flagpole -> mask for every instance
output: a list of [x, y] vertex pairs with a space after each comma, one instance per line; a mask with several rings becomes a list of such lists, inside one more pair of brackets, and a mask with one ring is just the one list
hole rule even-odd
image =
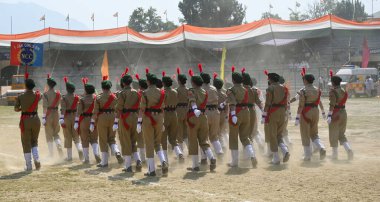
[[119, 18], [117, 14], [117, 29], [118, 27], [118, 18]]
[[68, 20], [68, 30], [70, 30], [70, 17]]

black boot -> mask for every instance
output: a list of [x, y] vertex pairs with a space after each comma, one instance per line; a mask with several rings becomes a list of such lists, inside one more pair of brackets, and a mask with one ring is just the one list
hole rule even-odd
[[290, 155], [290, 153], [288, 152], [286, 152], [284, 157], [283, 160], [284, 163], [288, 161], [289, 161]]
[[38, 161], [34, 161], [35, 166], [36, 170], [40, 170], [41, 166], [41, 163]]
[[198, 167], [192, 168], [191, 167], [187, 168], [188, 171], [197, 172], [201, 171], [200, 170], [200, 168]]
[[256, 157], [251, 157], [251, 161], [253, 168], [256, 168], [258, 163]]
[[116, 158], [119, 164], [123, 164], [124, 160], [123, 157], [122, 157], [120, 152], [117, 152], [116, 154]]
[[108, 166], [108, 164], [103, 165], [100, 163], [96, 165], [98, 166], [96, 167], [101, 168], [107, 168]]
[[179, 154], [178, 159], [179, 159], [179, 163], [184, 163], [185, 159], [183, 155], [184, 154]]
[[122, 171], [128, 173], [132, 173], [133, 171], [131, 165], [130, 167], [122, 169]]
[[136, 172], [141, 172], [142, 170], [142, 164], [141, 160], [137, 160], [136, 163]]
[[151, 172], [148, 172], [144, 174], [144, 176], [151, 177], [155, 177], [156, 175], [155, 171]]
[[78, 151], [78, 153], [80, 161], [83, 161], [84, 157], [83, 155], [83, 151]]
[[215, 159], [211, 159], [210, 162], [210, 171], [213, 172], [216, 168], [216, 159], [214, 158]]
[[207, 159], [201, 159], [201, 160], [200, 164], [203, 165], [207, 165]]
[[162, 164], [162, 173], [163, 175], [167, 175], [168, 171], [168, 164], [164, 161]]

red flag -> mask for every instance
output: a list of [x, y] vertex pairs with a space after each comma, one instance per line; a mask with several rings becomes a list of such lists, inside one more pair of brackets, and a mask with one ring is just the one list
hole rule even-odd
[[362, 68], [367, 68], [368, 66], [370, 55], [370, 51], [368, 47], [368, 42], [366, 38], [363, 39], [362, 55]]

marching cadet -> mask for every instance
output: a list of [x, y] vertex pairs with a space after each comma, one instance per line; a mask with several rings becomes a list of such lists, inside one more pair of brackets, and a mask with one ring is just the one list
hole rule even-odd
[[161, 138], [161, 142], [165, 157], [166, 162], [168, 162], [168, 156], [167, 152], [168, 146], [168, 140], [171, 145], [179, 161], [182, 162], [184, 161], [184, 157], [181, 149], [178, 144], [177, 140], [178, 126], [178, 122], [176, 110], [176, 107], [178, 103], [177, 92], [176, 90], [172, 88], [173, 81], [172, 78], [165, 75], [165, 72], [163, 72], [162, 82], [164, 87], [165, 95], [164, 106], [164, 131]]
[[132, 172], [132, 153], [134, 159], [136, 162], [136, 172], [141, 172], [142, 164], [139, 152], [137, 152], [137, 139], [139, 135], [136, 130], [137, 121], [138, 117], [138, 111], [141, 99], [141, 92], [136, 91], [135, 89], [131, 88], [131, 84], [133, 80], [131, 75], [127, 74], [129, 70], [128, 67], [121, 77], [121, 82], [123, 87], [122, 91], [119, 93], [117, 102], [116, 113], [117, 113], [116, 117], [119, 118], [119, 137], [121, 146], [122, 154], [124, 158], [124, 163], [125, 163], [123, 171], [126, 172]]
[[62, 147], [61, 140], [58, 134], [60, 130], [59, 121], [58, 107], [60, 103], [61, 95], [59, 91], [53, 90], [57, 83], [48, 73], [47, 78], [48, 91], [44, 93], [42, 97], [43, 99], [43, 110], [42, 123], [45, 127], [45, 133], [49, 151], [49, 156], [52, 157], [53, 155], [53, 141], [55, 142], [59, 155], [63, 157], [63, 152]]
[[[263, 111], [263, 97], [260, 89], [255, 85], [257, 85], [257, 81], [254, 77], [253, 79], [252, 77], [250, 85], [252, 89], [257, 96], [261, 104], [256, 106], [258, 107], [257, 108], [261, 110], [255, 110], [256, 114], [256, 120], [258, 123], [257, 117], [260, 116]], [[262, 136], [261, 132], [259, 131], [258, 124], [254, 124], [256, 125], [253, 128], [253, 134], [251, 135], [258, 145], [261, 152], [264, 152], [265, 150], [265, 141]], [[269, 147], [268, 145], [268, 150], [270, 150]], [[256, 109], [255, 105], [254, 108]]]
[[17, 97], [14, 109], [17, 112], [21, 112], [20, 124], [19, 124], [21, 132], [21, 139], [26, 166], [25, 171], [32, 171], [32, 154], [36, 170], [38, 170], [42, 167], [39, 159], [38, 144], [38, 140], [41, 123], [37, 113], [38, 109], [38, 103], [41, 99], [41, 95], [39, 91], [33, 91], [35, 84], [33, 80], [28, 78], [29, 74], [25, 72], [25, 81], [26, 91]]
[[249, 98], [249, 88], [246, 88], [242, 85], [243, 81], [243, 77], [241, 73], [235, 72], [235, 68], [233, 65], [232, 70], [232, 78], [233, 86], [227, 90], [227, 102], [230, 108], [229, 123], [229, 147], [231, 151], [231, 163], [227, 164], [231, 167], [238, 167], [239, 156], [238, 146], [239, 137], [247, 155], [250, 159], [253, 167], [255, 168], [257, 165], [257, 160], [255, 154], [254, 148], [249, 139], [249, 137], [252, 131], [250, 120], [250, 112], [248, 108]]
[[226, 122], [228, 119], [228, 106], [226, 103], [227, 100], [227, 96], [224, 89], [223, 88], [224, 83], [222, 79], [216, 77], [218, 76], [215, 72], [213, 75], [214, 81], [213, 79], [213, 84], [217, 90], [218, 96], [218, 109], [220, 113], [220, 119], [218, 131], [219, 137], [219, 141], [222, 146], [223, 149], [224, 147], [224, 136], [227, 128], [226, 127]]
[[74, 142], [77, 149], [79, 156], [79, 158], [82, 162], [83, 158], [83, 152], [82, 145], [79, 138], [78, 134], [74, 128], [75, 120], [75, 116], [77, 112], [77, 108], [79, 101], [79, 95], [74, 94], [75, 90], [75, 86], [73, 83], [69, 82], [67, 77], [64, 77], [64, 81], [66, 85], [67, 95], [62, 96], [61, 103], [61, 114], [59, 122], [63, 130], [64, 136], [64, 146], [67, 151], [67, 156], [66, 161], [72, 161], [72, 142]]
[[214, 171], [216, 168], [216, 160], [214, 157], [208, 142], [208, 119], [205, 113], [206, 107], [208, 100], [208, 95], [206, 91], [201, 88], [203, 83], [202, 77], [198, 76], [195, 76], [192, 69], [189, 69], [189, 75], [191, 76], [191, 80], [192, 88], [188, 90], [189, 104], [190, 109], [187, 115], [187, 120], [189, 128], [189, 154], [192, 158], [192, 166], [187, 170], [196, 172], [200, 171], [199, 165], [198, 146], [199, 145], [210, 161], [210, 171]]
[[91, 84], [88, 83], [88, 78], [81, 78], [84, 85], [85, 92], [84, 96], [80, 98], [77, 114], [75, 120], [74, 129], [77, 130], [80, 135], [81, 141], [82, 142], [84, 159], [83, 164], [89, 164], [89, 145], [91, 144], [95, 158], [97, 163], [101, 163], [101, 159], [99, 155], [98, 134], [94, 131], [95, 123], [92, 119], [93, 113], [95, 106], [96, 97], [95, 92], [95, 87]]
[[157, 79], [156, 75], [149, 73], [149, 69], [147, 67], [146, 72], [148, 87], [143, 93], [142, 100], [140, 106], [140, 112], [137, 124], [137, 132], [139, 133], [143, 131], [146, 149], [146, 155], [148, 167], [148, 171], [144, 176], [156, 176], [155, 167], [154, 156], [154, 152], [156, 152], [158, 156], [161, 163], [162, 171], [162, 175], [167, 175], [168, 171], [168, 165], [165, 159], [164, 153], [161, 147], [161, 141], [163, 125], [163, 119], [162, 106], [164, 102], [165, 96], [164, 90], [161, 90], [156, 87], [157, 83]]
[[347, 122], [347, 114], [345, 109], [345, 105], [348, 97], [348, 93], [340, 85], [342, 79], [338, 76], [333, 76], [332, 70], [330, 72], [332, 87], [329, 93], [329, 99], [330, 101], [329, 106], [329, 111], [327, 121], [329, 125], [329, 134], [330, 144], [332, 148], [332, 159], [337, 161], [338, 157], [338, 140], [342, 146], [343, 145], [348, 155], [348, 159], [352, 161], [354, 154], [351, 148], [345, 135], [346, 128]]
[[300, 125], [300, 129], [302, 144], [304, 148], [304, 161], [311, 161], [312, 151], [310, 145], [310, 138], [320, 151], [320, 159], [322, 160], [326, 157], [326, 152], [325, 147], [321, 141], [318, 135], [318, 131], [319, 113], [318, 106], [320, 106], [323, 113], [323, 106], [320, 101], [321, 95], [321, 91], [313, 85], [315, 78], [312, 74], [306, 74], [305, 70], [303, 70], [303, 82], [305, 87], [300, 90], [298, 94], [300, 95], [299, 100], [299, 104], [295, 121], [296, 126]]
[[[257, 92], [257, 90], [252, 87], [253, 85], [252, 80], [249, 74], [245, 72], [246, 70], [244, 67], [242, 70], [243, 83], [243, 87], [247, 89], [248, 91], [248, 106], [250, 118], [249, 126], [249, 130], [250, 132], [248, 137], [252, 143], [258, 127], [257, 124], [256, 110], [255, 106], [256, 104], [261, 111], [262, 111], [262, 104]], [[258, 142], [258, 146], [260, 147], [260, 150], [263, 150], [264, 146]]]
[[[143, 132], [141, 130], [137, 138], [137, 145], [139, 153], [142, 163], [145, 163], [146, 159], [145, 145]], [[146, 79], [144, 79], [140, 78], [139, 74], [135, 74], [135, 76], [138, 81], [138, 88], [139, 86], [138, 94], [139, 92], [142, 96], [142, 92], [148, 88], [148, 85]], [[136, 158], [135, 160], [137, 160]]]
[[123, 164], [123, 157], [122, 157], [115, 138], [118, 127], [119, 118], [115, 117], [115, 107], [117, 103], [116, 95], [109, 90], [112, 88], [112, 83], [108, 80], [108, 76], [103, 76], [103, 80], [101, 83], [102, 93], [96, 97], [95, 105], [90, 125], [90, 131], [94, 133], [96, 123], [98, 133], [99, 137], [99, 142], [100, 150], [102, 154], [101, 161], [97, 166], [101, 168], [108, 167], [108, 156], [109, 158], [108, 145], [111, 149], [112, 155], [114, 153], [119, 164]]
[[[208, 136], [209, 134], [209, 139], [214, 148], [215, 153], [219, 156], [223, 155], [223, 150], [219, 140], [219, 136], [218, 131], [219, 133], [220, 119], [220, 114], [218, 108], [218, 96], [217, 89], [213, 86], [210, 84], [211, 78], [209, 74], [203, 72], [202, 64], [198, 64], [199, 71], [203, 81], [203, 85], [202, 88], [207, 92], [208, 96], [208, 100], [207, 102], [205, 115], [207, 116], [208, 122], [209, 131]], [[206, 156], [202, 157], [201, 163], [202, 162], [204, 163], [207, 162]]]
[[180, 68], [178, 66], [177, 69], [177, 73], [178, 85], [179, 85], [177, 89], [178, 102], [176, 112], [177, 112], [178, 122], [178, 130], [177, 137], [178, 143], [182, 151], [184, 150], [183, 143], [184, 143], [188, 146], [188, 129], [187, 122], [188, 102], [188, 89], [186, 86], [187, 79], [185, 74], [181, 74]]
[[264, 111], [262, 115], [262, 123], [266, 123], [265, 128], [266, 137], [266, 141], [269, 141], [272, 154], [272, 159], [271, 163], [275, 165], [280, 164], [280, 160], [278, 152], [278, 147], [280, 147], [283, 155], [283, 162], [287, 162], [289, 160], [290, 154], [287, 147], [283, 142], [282, 136], [285, 125], [285, 120], [287, 103], [289, 94], [288, 89], [279, 83], [280, 77], [277, 73], [269, 73], [268, 75], [266, 70], [265, 72], [268, 77], [268, 83], [269, 85], [266, 91], [266, 97]]

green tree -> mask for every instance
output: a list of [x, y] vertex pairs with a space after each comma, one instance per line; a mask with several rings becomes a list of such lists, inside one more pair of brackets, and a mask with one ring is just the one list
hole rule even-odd
[[366, 20], [368, 15], [365, 11], [365, 7], [363, 3], [359, 0], [343, 0], [339, 2], [338, 1], [336, 7], [333, 12], [333, 14], [339, 17], [349, 20], [362, 21]]
[[161, 17], [157, 14], [157, 10], [151, 7], [146, 11], [142, 8], [140, 7], [136, 9], [135, 9], [130, 17], [129, 21], [128, 26], [136, 31], [141, 32], [149, 32], [154, 33], [162, 31], [169, 31], [175, 29], [177, 26], [171, 21], [163, 22]]
[[144, 30], [146, 22], [145, 16], [145, 12], [143, 8], [142, 7], [138, 7], [140, 8], [135, 9], [131, 15], [129, 19], [128, 26], [134, 30], [138, 32], [142, 32]]
[[274, 14], [269, 12], [266, 12], [262, 13], [262, 15], [261, 19], [273, 18], [274, 19], [282, 19], [278, 14]]
[[301, 6], [301, 4], [296, 1], [295, 6], [295, 8], [294, 9], [290, 8], [288, 8], [290, 12], [289, 16], [289, 20], [294, 21], [302, 21], [308, 19], [308, 16], [304, 14], [303, 15], [299, 9]]
[[305, 14], [303, 15], [307, 16], [308, 19], [313, 19], [322, 17], [329, 14], [333, 13], [334, 9], [336, 8], [337, 2], [336, 0], [326, 0], [322, 1], [318, 0], [315, 0], [312, 4], [308, 4], [308, 8]]
[[181, 0], [178, 6], [180, 10], [184, 17], [181, 22], [196, 26], [207, 27], [228, 27], [242, 24], [245, 17], [246, 11], [246, 6], [244, 6], [236, 0]]

